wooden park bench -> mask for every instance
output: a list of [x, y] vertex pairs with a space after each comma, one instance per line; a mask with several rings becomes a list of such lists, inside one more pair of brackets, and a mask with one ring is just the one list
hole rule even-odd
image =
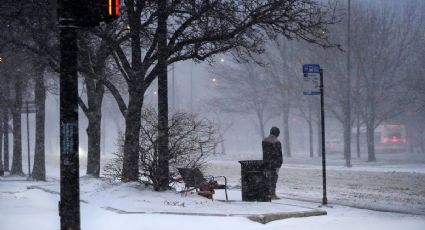
[[[177, 168], [182, 178], [185, 185], [185, 189], [183, 191], [186, 196], [188, 191], [197, 190], [198, 194], [204, 196], [208, 198], [213, 199], [212, 195], [214, 194], [214, 189], [225, 189], [226, 202], [228, 200], [227, 189], [227, 178], [224, 176], [210, 176], [206, 179], [199, 168]], [[219, 184], [215, 179], [218, 178], [224, 178], [224, 184]]]

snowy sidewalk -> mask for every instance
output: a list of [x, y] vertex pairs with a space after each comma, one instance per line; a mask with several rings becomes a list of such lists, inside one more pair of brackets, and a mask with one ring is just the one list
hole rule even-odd
[[[123, 183], [112, 184], [98, 179], [82, 177], [80, 181], [81, 198], [81, 202], [98, 207], [119, 214], [157, 214], [180, 215], [205, 216], [226, 217], [246, 217], [254, 221], [265, 223], [276, 220], [297, 217], [305, 217], [322, 215], [326, 215], [326, 211], [318, 209], [316, 204], [297, 204], [290, 200], [286, 199], [277, 200], [272, 202], [243, 202], [241, 199], [241, 190], [229, 190], [230, 201], [224, 201], [224, 192], [219, 189], [212, 200], [207, 199], [194, 194], [183, 195], [174, 191], [156, 192], [152, 191], [151, 189], [137, 183]], [[12, 187], [18, 187], [19, 194], [34, 193], [30, 190], [37, 190], [56, 195], [59, 195], [59, 181], [45, 182], [34, 182], [5, 177], [1, 183], [11, 183]], [[13, 190], [8, 192], [13, 194]], [[0, 187], [0, 192], [3, 192]]]
[[[302, 230], [323, 229], [332, 230], [349, 229], [374, 230], [378, 229], [393, 230], [421, 230], [425, 224], [424, 216], [403, 215], [390, 213], [384, 213], [338, 206], [324, 208], [328, 214], [306, 218], [291, 218], [278, 221], [274, 221], [264, 225], [247, 219], [246, 216], [277, 212], [293, 214], [294, 212], [313, 211], [317, 209], [317, 203], [295, 201], [287, 199], [276, 200], [271, 203], [244, 202], [238, 201], [241, 192], [232, 189], [229, 198], [234, 202], [223, 202], [218, 200], [222, 194], [218, 193], [215, 202], [192, 194], [186, 197], [171, 191], [158, 193], [138, 184], [133, 183], [121, 184], [110, 184], [97, 179], [82, 177], [81, 182], [81, 213], [81, 227], [86, 230], [97, 229], [107, 230], [118, 229], [134, 230], [139, 229], [149, 229], [162, 230], [177, 229], [183, 225], [185, 230], [192, 230], [242, 229], [246, 230], [267, 229], [293, 229]], [[27, 181], [23, 178], [8, 178], [0, 177], [0, 229], [9, 230], [29, 229], [34, 230], [47, 230], [60, 229], [59, 217], [57, 212], [59, 183], [58, 179], [51, 179], [47, 182], [39, 182]], [[176, 215], [176, 212], [185, 213], [215, 213], [221, 215], [213, 216]], [[121, 213], [113, 208], [126, 211]], [[232, 216], [232, 214], [242, 214], [242, 216]], [[135, 212], [144, 212], [140, 214]]]

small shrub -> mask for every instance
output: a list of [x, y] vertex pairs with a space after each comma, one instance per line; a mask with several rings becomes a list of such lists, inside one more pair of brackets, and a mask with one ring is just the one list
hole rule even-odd
[[[195, 115], [184, 112], [177, 112], [173, 114], [169, 120], [169, 149], [170, 185], [181, 180], [180, 176], [177, 170], [178, 167], [205, 169], [207, 163], [207, 159], [209, 155], [213, 153], [216, 146], [219, 142], [218, 136], [212, 122], [206, 119], [200, 119]], [[157, 120], [158, 116], [157, 112], [151, 108], [144, 108], [142, 112], [142, 125], [140, 133], [139, 168], [139, 182], [151, 185], [155, 188], [157, 187], [157, 178], [155, 174], [157, 166], [158, 153], [157, 150], [158, 124]], [[123, 160], [123, 135], [119, 135], [118, 143], [119, 147], [115, 154], [115, 158], [104, 167], [105, 175], [110, 178], [116, 180], [120, 180], [121, 176]]]

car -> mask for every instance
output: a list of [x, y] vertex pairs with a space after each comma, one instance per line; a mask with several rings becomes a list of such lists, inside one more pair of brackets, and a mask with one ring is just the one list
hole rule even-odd
[[342, 139], [334, 138], [328, 140], [326, 140], [325, 143], [326, 152], [329, 153], [342, 153], [343, 151], [344, 144]]
[[385, 153], [398, 152], [406, 152], [408, 147], [407, 137], [406, 130], [405, 126], [400, 124], [385, 124], [377, 127], [375, 131], [375, 145], [377, 152]]

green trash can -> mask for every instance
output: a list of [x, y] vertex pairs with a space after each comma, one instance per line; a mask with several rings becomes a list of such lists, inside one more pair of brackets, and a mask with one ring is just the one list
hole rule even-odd
[[271, 202], [271, 177], [270, 164], [262, 160], [248, 160], [246, 161], [238, 161], [241, 165], [241, 173], [242, 195], [242, 201], [250, 201]]

